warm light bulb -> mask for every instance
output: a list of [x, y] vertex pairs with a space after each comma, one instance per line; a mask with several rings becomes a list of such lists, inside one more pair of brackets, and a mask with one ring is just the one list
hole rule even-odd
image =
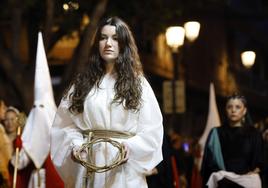
[[200, 28], [200, 23], [195, 21], [188, 21], [190, 22], [186, 22], [184, 25], [185, 31], [185, 35], [187, 39], [191, 42], [192, 42], [198, 37]]
[[253, 66], [255, 62], [256, 55], [254, 51], [244, 51], [246, 52], [242, 52], [241, 55], [242, 64], [247, 68], [249, 68]]
[[63, 4], [63, 9], [66, 11], [68, 11], [69, 7], [70, 6], [66, 3]]
[[183, 45], [184, 44], [184, 40], [185, 32], [184, 28], [179, 26], [173, 26], [168, 28], [167, 27], [166, 34], [166, 41], [168, 45], [169, 46], [174, 50], [176, 50], [178, 47]]

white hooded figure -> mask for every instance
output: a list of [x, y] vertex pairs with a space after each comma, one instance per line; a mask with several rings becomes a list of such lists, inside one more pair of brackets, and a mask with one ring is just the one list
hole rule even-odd
[[204, 149], [207, 138], [209, 134], [209, 133], [213, 127], [219, 127], [221, 124], [219, 115], [216, 101], [215, 92], [214, 86], [213, 83], [210, 83], [210, 87], [209, 102], [209, 108], [207, 120], [205, 129], [199, 141], [199, 142], [201, 149], [201, 159], [199, 159], [198, 164], [199, 169], [201, 168], [201, 164], [203, 156]]
[[[22, 141], [23, 145], [19, 155], [18, 169], [25, 168], [32, 160], [37, 170], [33, 171], [28, 187], [33, 188], [37, 187], [40, 188], [45, 188], [45, 169], [42, 169], [42, 167], [49, 154], [50, 150], [50, 131], [56, 111], [56, 107], [54, 99], [50, 75], [45, 52], [43, 42], [42, 35], [39, 31], [38, 38], [38, 42], [36, 60], [35, 78], [34, 85], [34, 104], [27, 119], [26, 124], [24, 130], [22, 134]], [[13, 161], [14, 164], [14, 158]]]

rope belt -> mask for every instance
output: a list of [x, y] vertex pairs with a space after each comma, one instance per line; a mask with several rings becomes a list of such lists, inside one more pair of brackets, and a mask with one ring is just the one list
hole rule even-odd
[[[96, 172], [99, 173], [105, 172], [112, 169], [121, 164], [126, 154], [123, 144], [111, 139], [112, 138], [126, 139], [134, 136], [135, 135], [127, 132], [116, 131], [112, 130], [87, 130], [82, 132], [85, 138], [86, 137], [87, 138], [87, 142], [83, 144], [82, 145], [79, 149], [79, 151], [87, 151], [88, 155], [88, 160], [86, 161], [81, 158], [80, 153], [81, 152], [77, 152], [77, 155], [73, 155], [79, 163], [86, 168], [88, 173]], [[112, 159], [111, 164], [100, 166], [96, 166], [92, 161], [92, 153], [93, 145], [101, 142], [105, 142], [110, 144], [118, 149], [116, 156]]]
[[125, 132], [113, 130], [85, 130], [87, 131], [83, 131], [83, 135], [85, 136], [97, 138], [118, 138], [125, 139], [130, 138], [136, 135], [128, 132]]

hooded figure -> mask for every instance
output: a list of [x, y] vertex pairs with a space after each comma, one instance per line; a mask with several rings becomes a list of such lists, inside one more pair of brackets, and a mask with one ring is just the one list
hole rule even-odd
[[[32, 175], [30, 181], [28, 185], [29, 188], [36, 187], [51, 187], [51, 186], [45, 184], [49, 184], [48, 176], [53, 179], [53, 175], [59, 178], [51, 162], [50, 155], [49, 156], [50, 148], [50, 130], [56, 111], [56, 107], [54, 99], [50, 75], [45, 52], [43, 42], [42, 35], [39, 31], [38, 38], [38, 42], [36, 60], [35, 78], [34, 85], [34, 104], [31, 110], [25, 126], [24, 130], [22, 134], [22, 148], [20, 152], [20, 157], [18, 165], [18, 169], [21, 169], [25, 167], [32, 161], [36, 169], [37, 170], [33, 170]], [[57, 187], [56, 182], [53, 182], [53, 187]], [[49, 169], [50, 172], [45, 172]], [[41, 186], [40, 185], [40, 177], [41, 179]]]
[[209, 103], [209, 108], [207, 120], [205, 129], [199, 141], [201, 152], [201, 158], [197, 160], [199, 170], [201, 167], [201, 163], [203, 158], [203, 154], [206, 141], [209, 134], [209, 133], [213, 127], [218, 127], [221, 125], [216, 100], [215, 91], [213, 83], [210, 83]]

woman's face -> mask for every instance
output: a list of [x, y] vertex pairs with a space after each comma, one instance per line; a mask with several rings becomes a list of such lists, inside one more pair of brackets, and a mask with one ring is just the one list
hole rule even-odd
[[5, 113], [5, 118], [4, 123], [5, 129], [8, 134], [16, 132], [16, 130], [18, 126], [17, 116], [15, 112], [11, 111], [9, 111]]
[[236, 99], [231, 99], [227, 102], [226, 107], [227, 116], [230, 122], [233, 123], [237, 123], [241, 122], [242, 119], [245, 115], [247, 111], [247, 109], [244, 104], [240, 99], [238, 99], [234, 98]]
[[119, 52], [119, 46], [117, 38], [116, 30], [116, 26], [106, 25], [102, 28], [101, 33], [101, 37], [99, 43], [99, 52], [102, 59], [108, 63], [114, 63], [117, 58], [118, 58]]

